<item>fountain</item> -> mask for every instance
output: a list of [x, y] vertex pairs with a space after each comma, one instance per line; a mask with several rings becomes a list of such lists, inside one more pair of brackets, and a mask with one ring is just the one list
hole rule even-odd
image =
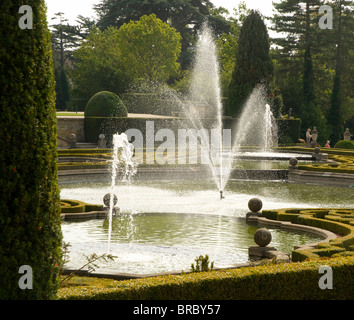
[[[227, 135], [227, 131], [223, 129], [223, 107], [221, 101], [221, 91], [219, 82], [219, 64], [216, 52], [216, 46], [210, 28], [204, 23], [198, 40], [189, 94], [186, 101], [182, 106], [187, 117], [194, 128], [194, 132], [200, 133], [200, 144], [203, 154], [207, 155], [209, 167], [216, 185], [220, 194], [220, 199], [224, 198], [223, 194], [231, 168], [232, 161], [231, 156], [225, 157], [225, 150], [228, 146], [230, 156], [231, 139], [231, 135]], [[211, 137], [202, 130], [206, 127], [211, 129]]]
[[274, 117], [271, 111], [271, 109], [265, 98], [264, 86], [258, 84], [254, 89], [249, 97], [237, 122], [234, 135], [235, 139], [233, 149], [233, 154], [239, 154], [242, 146], [255, 146], [260, 147], [261, 152], [270, 152], [271, 148], [275, 146], [277, 138], [277, 128]]
[[[190, 264], [196, 256], [207, 254], [221, 267], [248, 261], [248, 248], [253, 242], [254, 227], [246, 224], [244, 219], [249, 199], [258, 197], [262, 199], [264, 209], [289, 208], [312, 208], [333, 205], [348, 206], [349, 190], [337, 190], [321, 186], [299, 186], [277, 182], [242, 182], [229, 179], [234, 159], [238, 157], [243, 145], [260, 146], [262, 151], [268, 151], [272, 147], [271, 138], [274, 133], [273, 119], [270, 108], [265, 101], [262, 87], [257, 87], [251, 94], [240, 117], [235, 131], [233, 147], [231, 144], [231, 135], [223, 127], [222, 107], [220, 95], [218, 62], [216, 58], [215, 45], [210, 31], [205, 25], [199, 37], [190, 93], [181, 104], [200, 141], [200, 147], [208, 159], [208, 164], [213, 176], [213, 182], [207, 177], [202, 181], [141, 181], [129, 185], [130, 178], [136, 173], [136, 167], [132, 159], [134, 150], [125, 134], [114, 134], [110, 195], [110, 209], [108, 223], [95, 220], [77, 223], [63, 222], [64, 240], [70, 242], [77, 253], [71, 259], [77, 266], [81, 263], [78, 256], [91, 250], [98, 252], [106, 251], [108, 233], [108, 250], [118, 256], [117, 264], [107, 266], [108, 271], [113, 269], [117, 272], [142, 274], [178, 270], [188, 271]], [[89, 203], [100, 203], [102, 196], [107, 193], [106, 184], [96, 181], [83, 185], [64, 186], [61, 191], [61, 198], [74, 198]], [[285, 252], [291, 250], [294, 242], [298, 244], [309, 242], [308, 238], [297, 235], [273, 231], [273, 245]], [[113, 218], [114, 193], [118, 193], [120, 212], [131, 222], [133, 216], [134, 230], [128, 237], [121, 219]], [[116, 184], [119, 172], [126, 183]], [[315, 193], [323, 198], [314, 199], [307, 194]], [[228, 182], [228, 196], [224, 198], [225, 187]], [[211, 136], [203, 129], [211, 127]], [[218, 198], [215, 195], [215, 184], [219, 190]], [[213, 201], [220, 197], [224, 201]], [[282, 250], [282, 245], [289, 246]]]
[[111, 184], [109, 196], [109, 211], [108, 218], [109, 222], [108, 233], [108, 253], [110, 252], [110, 248], [112, 227], [113, 214], [114, 210], [116, 195], [115, 197], [114, 191], [116, 184], [116, 179], [120, 169], [122, 169], [122, 181], [130, 183], [131, 179], [135, 174], [137, 170], [136, 165], [133, 161], [134, 150], [134, 146], [129, 142], [126, 133], [113, 135], [113, 152], [111, 178]]

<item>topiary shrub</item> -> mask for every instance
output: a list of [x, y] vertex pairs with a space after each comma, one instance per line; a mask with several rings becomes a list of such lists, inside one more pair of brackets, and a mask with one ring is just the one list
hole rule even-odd
[[354, 142], [346, 140], [342, 140], [338, 141], [335, 145], [334, 148], [350, 149], [354, 149]]
[[86, 106], [84, 115], [85, 115], [84, 129], [86, 142], [97, 142], [100, 134], [105, 134], [108, 141], [110, 141], [113, 134], [117, 132], [123, 132], [122, 128], [124, 124], [124, 118], [128, 116], [127, 110], [121, 99], [114, 93], [106, 91], [102, 91], [95, 94], [88, 102]]
[[[0, 46], [0, 179], [0, 300], [35, 299], [50, 299], [55, 297], [58, 287], [58, 278], [61, 267], [61, 248], [62, 240], [59, 195], [59, 190], [57, 185], [55, 87], [51, 46], [51, 36], [48, 30], [44, 0], [2, 0], [0, 16], [0, 43], [5, 44]], [[29, 5], [33, 12], [33, 28], [21, 29], [18, 21], [26, 15], [19, 13], [19, 8], [24, 4]], [[30, 266], [32, 270], [32, 289], [20, 287], [19, 280], [27, 279], [29, 285], [30, 268], [23, 273], [19, 272], [20, 266]], [[27, 15], [30, 10], [25, 10]]]

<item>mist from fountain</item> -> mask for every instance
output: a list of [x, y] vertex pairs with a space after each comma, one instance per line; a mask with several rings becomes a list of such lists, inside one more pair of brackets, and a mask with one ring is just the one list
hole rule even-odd
[[234, 129], [233, 155], [237, 155], [241, 151], [241, 147], [247, 146], [252, 147], [258, 147], [263, 152], [270, 152], [272, 147], [276, 146], [277, 136], [277, 126], [270, 107], [266, 100], [266, 96], [262, 85], [258, 85], [253, 90], [244, 106], [241, 114]]

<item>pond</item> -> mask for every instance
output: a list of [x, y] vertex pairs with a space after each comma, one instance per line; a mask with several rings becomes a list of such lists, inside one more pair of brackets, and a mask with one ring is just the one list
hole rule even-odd
[[[248, 247], [254, 244], [253, 235], [259, 226], [247, 225], [244, 216], [249, 211], [247, 205], [250, 198], [259, 197], [263, 202], [263, 209], [327, 207], [341, 207], [354, 208], [353, 190], [349, 188], [304, 185], [275, 181], [229, 181], [224, 194], [226, 199], [220, 200], [218, 192], [210, 181], [152, 181], [136, 182], [130, 185], [120, 184], [115, 189], [122, 215], [114, 218], [110, 248], [110, 253], [118, 257], [114, 262], [103, 263], [97, 271], [101, 272], [108, 270], [120, 273], [132, 273], [141, 274], [176, 271], [188, 271], [196, 256], [208, 254], [215, 267], [225, 267], [248, 262]], [[71, 243], [69, 266], [77, 268], [85, 263], [85, 256], [92, 253], [101, 254], [107, 252], [108, 220], [90, 220], [78, 222], [63, 222], [62, 228], [65, 242]], [[100, 205], [105, 194], [109, 192], [109, 185], [102, 183], [62, 185], [61, 194], [62, 199], [75, 199]], [[321, 239], [312, 235], [269, 228], [272, 234], [273, 239], [270, 245], [276, 247], [278, 251], [289, 253], [295, 245], [316, 242]]]

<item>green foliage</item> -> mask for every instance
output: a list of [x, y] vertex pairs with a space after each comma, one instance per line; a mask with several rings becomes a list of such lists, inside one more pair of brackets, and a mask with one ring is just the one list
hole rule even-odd
[[130, 83], [130, 79], [127, 75], [126, 70], [120, 59], [120, 45], [116, 29], [112, 27], [102, 31], [94, 27], [90, 32], [86, 40], [74, 54], [75, 63], [75, 67], [70, 74], [74, 83], [74, 94], [80, 98], [89, 99], [98, 92], [103, 91], [110, 91], [116, 94], [120, 94], [126, 90]]
[[[191, 265], [191, 271], [194, 272], [204, 272], [213, 271], [214, 267], [214, 262], [210, 262], [209, 260], [209, 256], [207, 255], [203, 256], [201, 255], [195, 259], [195, 264], [196, 262], [195, 266], [193, 262]], [[210, 268], [209, 266], [210, 263]]]
[[[29, 0], [25, 2], [33, 9], [33, 29], [19, 29], [19, 9], [24, 1], [12, 0], [3, 0], [1, 4], [0, 23], [0, 42], [7, 45], [0, 46], [0, 141], [0, 262], [0, 299], [49, 299], [54, 297], [58, 288], [58, 278], [61, 260], [61, 225], [59, 199], [59, 192], [57, 184], [55, 90], [50, 35], [47, 26], [45, 4], [43, 0]], [[18, 271], [22, 265], [29, 265], [33, 271], [33, 290], [20, 290], [18, 283], [21, 276]]]
[[69, 85], [66, 73], [64, 70], [56, 69], [55, 70], [55, 78], [56, 84], [55, 88], [56, 92], [56, 109], [59, 110], [66, 110], [66, 103], [69, 99]]
[[242, 0], [239, 4], [237, 9], [234, 9], [234, 16], [230, 19], [232, 23], [229, 32], [221, 34], [216, 40], [216, 42], [218, 49], [218, 55], [221, 67], [220, 74], [220, 83], [223, 96], [228, 97], [228, 88], [232, 77], [232, 73], [235, 67], [236, 59], [236, 54], [237, 44], [242, 24], [248, 15], [250, 14], [251, 10], [247, 9], [246, 2]]
[[345, 140], [341, 140], [339, 141], [335, 144], [334, 148], [350, 149], [354, 149], [354, 142], [352, 141]]
[[138, 21], [142, 16], [154, 14], [159, 19], [175, 28], [182, 37], [182, 53], [180, 59], [183, 69], [188, 68], [192, 59], [193, 45], [195, 44], [197, 32], [205, 21], [208, 21], [215, 31], [220, 34], [229, 32], [230, 22], [223, 17], [224, 10], [216, 9], [210, 0], [189, 0], [181, 2], [180, 0], [152, 0], [148, 1], [142, 0], [105, 0], [98, 4], [95, 8], [99, 18], [98, 25], [102, 30], [112, 26], [119, 28], [123, 25], [131, 22], [129, 21]]
[[324, 2], [318, 0], [302, 1], [284, 0], [274, 4], [275, 13], [271, 19], [273, 23], [273, 30], [284, 33], [285, 36], [275, 38], [271, 40], [277, 47], [272, 53], [277, 62], [275, 75], [277, 84], [281, 89], [284, 100], [284, 105], [288, 108], [292, 107], [294, 115], [302, 119], [302, 134], [305, 134], [307, 128], [317, 127], [321, 133], [319, 144], [324, 144], [326, 140], [336, 143], [340, 138], [343, 128], [344, 121], [350, 119], [352, 114], [351, 91], [348, 87], [349, 83], [353, 83], [353, 39], [352, 32], [353, 28], [352, 9], [349, 1], [331, 1], [327, 3], [333, 8], [333, 29], [321, 29], [318, 24], [320, 18], [319, 7]]
[[[279, 118], [277, 120], [279, 143], [283, 143], [290, 142], [294, 143], [298, 142], [300, 131], [301, 123], [301, 119], [289, 119]], [[287, 137], [287, 140], [285, 140], [285, 137]]]
[[86, 141], [98, 141], [98, 137], [101, 133], [105, 134], [108, 141], [112, 136], [113, 134], [119, 131], [119, 126], [127, 115], [127, 110], [120, 98], [114, 93], [105, 91], [101, 91], [94, 95], [87, 104], [85, 110], [85, 121], [84, 128]]
[[165, 82], [171, 77], [175, 76], [179, 70], [180, 66], [177, 61], [181, 51], [181, 36], [176, 30], [157, 18], [155, 14], [142, 16], [139, 21], [132, 21], [120, 27], [117, 34], [119, 41], [121, 55], [120, 59], [126, 68], [134, 81], [141, 81], [150, 83], [159, 82]]
[[[351, 256], [294, 263], [272, 264], [261, 266], [219, 271], [193, 273], [174, 276], [164, 276], [124, 281], [115, 281], [107, 279], [87, 278], [74, 278], [69, 286], [61, 288], [59, 294], [59, 299], [132, 300], [164, 300], [168, 299], [175, 300], [306, 300], [345, 299], [352, 300], [354, 296], [353, 286], [351, 281], [354, 270], [354, 260]], [[319, 288], [319, 268], [325, 264], [331, 267], [335, 276], [335, 282], [332, 290], [323, 290]]]
[[270, 86], [273, 76], [273, 63], [269, 54], [269, 39], [267, 29], [261, 16], [258, 12], [252, 10], [244, 22], [240, 32], [236, 54], [236, 62], [229, 88], [229, 114], [233, 116], [240, 114], [243, 106], [251, 92], [257, 85], [262, 84], [265, 86], [266, 93], [270, 95]]

